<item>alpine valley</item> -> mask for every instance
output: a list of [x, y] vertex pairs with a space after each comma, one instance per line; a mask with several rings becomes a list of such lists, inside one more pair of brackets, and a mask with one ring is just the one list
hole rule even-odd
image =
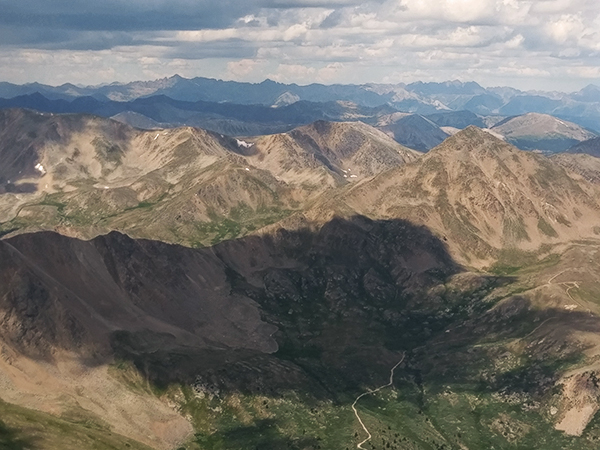
[[600, 167], [598, 87], [571, 94], [530, 93], [456, 82], [350, 86], [254, 84], [175, 77], [156, 81], [93, 87], [0, 84], [0, 241], [0, 448], [13, 450], [146, 449], [166, 450], [277, 449], [406, 449], [415, 450], [551, 449], [592, 450], [600, 447]]

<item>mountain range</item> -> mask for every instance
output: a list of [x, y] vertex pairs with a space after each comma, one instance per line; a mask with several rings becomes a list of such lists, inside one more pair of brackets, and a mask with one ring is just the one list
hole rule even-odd
[[532, 112], [553, 115], [562, 119], [572, 121], [584, 127], [598, 130], [600, 115], [600, 87], [590, 85], [575, 93], [523, 91], [512, 88], [485, 88], [474, 82], [451, 81], [442, 83], [422, 82], [407, 84], [326, 85], [314, 84], [303, 86], [279, 83], [269, 80], [257, 84], [218, 80], [199, 77], [188, 79], [176, 75], [172, 77], [153, 81], [140, 81], [97, 86], [83, 87], [67, 84], [55, 87], [36, 83], [17, 85], [4, 82], [0, 83], [0, 98], [8, 98], [38, 93], [52, 100], [72, 100], [76, 98], [92, 97], [102, 102], [109, 100], [120, 102], [128, 102], [142, 97], [163, 96], [179, 101], [225, 103], [249, 105], [284, 106], [297, 101], [322, 103], [343, 101], [366, 107], [377, 107], [389, 104], [398, 111], [432, 115], [437, 112], [466, 110], [480, 115], [516, 116]]
[[0, 191], [6, 193], [1, 202], [2, 216], [11, 219], [2, 225], [9, 228], [23, 220], [31, 226], [50, 227], [65, 224], [72, 230], [81, 229], [81, 236], [92, 236], [99, 230], [122, 229], [175, 242], [203, 243], [223, 234], [233, 237], [291, 213], [327, 190], [353, 183], [416, 158], [419, 153], [403, 147], [381, 132], [362, 123], [340, 123], [318, 122], [287, 133], [243, 140], [189, 127], [156, 131], [141, 131], [109, 119], [83, 115], [59, 115], [41, 114], [25, 110], [1, 110]]
[[0, 99], [0, 107], [6, 108], [17, 107], [52, 113], [85, 113], [108, 117], [141, 129], [176, 128], [182, 126], [193, 126], [232, 136], [252, 136], [285, 132], [299, 126], [308, 124], [318, 120], [341, 121], [359, 121], [375, 126], [404, 146], [421, 151], [427, 151], [439, 144], [450, 135], [470, 125], [493, 128], [493, 131], [521, 149], [551, 152], [563, 151], [575, 144], [597, 136], [594, 131], [546, 114], [532, 113], [505, 118], [501, 116], [482, 116], [466, 110], [442, 112], [428, 115], [400, 112], [389, 104], [376, 107], [368, 107], [342, 101], [323, 103], [299, 101], [292, 104], [275, 108], [262, 105], [245, 105], [225, 103], [191, 102], [174, 100], [163, 95], [137, 99], [129, 102], [100, 101], [92, 97], [82, 97], [71, 100], [50, 100], [40, 94], [36, 93], [9, 99]]
[[[303, 98], [309, 87], [212, 83], [214, 99], [185, 101], [160, 96], [191, 89], [189, 81], [176, 78], [154, 83], [103, 86], [104, 99], [87, 97], [89, 88], [65, 86], [41, 93], [52, 108], [63, 105], [63, 111], [0, 108], [0, 442], [8, 448], [59, 449], [321, 449], [354, 448], [370, 434], [370, 448], [453, 449], [513, 448], [596, 449], [600, 439], [599, 404], [600, 262], [600, 159], [593, 156], [594, 132], [540, 112], [505, 118], [462, 109], [466, 103], [492, 105], [495, 97], [510, 105], [515, 92], [485, 89], [474, 83], [353, 86], [336, 98], [330, 86], [313, 91], [332, 96], [330, 120], [272, 120], [312, 107], [321, 113], [326, 104]], [[274, 114], [264, 124], [274, 126], [269, 134], [241, 134], [170, 124], [130, 108], [137, 104], [152, 109], [157, 102], [180, 112], [197, 104], [244, 123], [261, 123], [253, 114]], [[243, 103], [248, 92], [265, 92], [279, 88], [263, 106], [215, 103], [225, 85]], [[395, 105], [428, 96], [438, 110], [426, 115], [398, 111]], [[153, 121], [151, 129], [141, 129], [105, 116]], [[107, 113], [68, 112], [73, 106], [107, 108]], [[27, 99], [43, 103], [42, 95], [20, 92]], [[394, 100], [377, 105], [377, 96], [390, 96]]]
[[[78, 115], [46, 115], [22, 110], [1, 110], [2, 129], [0, 189], [7, 193], [2, 203], [5, 229], [20, 228], [22, 220], [28, 227], [67, 227], [78, 236], [92, 237], [102, 230], [118, 229], [140, 237], [155, 237], [187, 245], [205, 243], [219, 236], [237, 237], [255, 228], [291, 215], [309, 214], [324, 208], [328, 219], [332, 211], [358, 213], [379, 218], [398, 217], [427, 225], [441, 235], [453, 235], [451, 243], [464, 242], [466, 260], [472, 257], [484, 261], [498, 256], [494, 252], [508, 246], [532, 250], [559, 237], [593, 236], [596, 203], [592, 186], [578, 184], [560, 166], [537, 154], [521, 152], [491, 134], [472, 126], [453, 135], [424, 156], [395, 142], [381, 131], [360, 122], [318, 122], [284, 133], [243, 140], [193, 128], [141, 131], [109, 119]], [[233, 219], [237, 219], [234, 229], [218, 231]], [[464, 174], [478, 174], [475, 182]], [[336, 191], [342, 192], [343, 200], [337, 200]], [[351, 200], [358, 194], [361, 201]]]

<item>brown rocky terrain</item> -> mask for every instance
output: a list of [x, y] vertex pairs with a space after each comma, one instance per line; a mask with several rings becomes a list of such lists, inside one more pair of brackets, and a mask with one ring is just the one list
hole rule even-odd
[[306, 214], [310, 218], [317, 218], [336, 210], [340, 215], [356, 212], [379, 218], [397, 217], [427, 226], [448, 243], [454, 256], [462, 262], [481, 267], [497, 261], [503, 250], [536, 251], [542, 246], [588, 237], [595, 237], [600, 223], [600, 214], [596, 187], [543, 156], [519, 150], [486, 132], [474, 127], [470, 127], [449, 138], [418, 161], [383, 173], [354, 187], [332, 199], [327, 199]]
[[427, 151], [443, 142], [451, 133], [448, 133], [430, 120], [420, 115], [412, 114], [395, 113], [390, 115], [384, 116], [378, 119], [377, 127], [386, 134], [409, 148], [421, 151]]
[[600, 436], [597, 357], [600, 353], [599, 258], [600, 208], [597, 184], [568, 159], [524, 152], [474, 126], [456, 133], [425, 155], [408, 150], [367, 125], [319, 122], [280, 135], [238, 140], [192, 128], [146, 132], [90, 116], [56, 116], [13, 110], [3, 112], [2, 170], [0, 264], [0, 399], [66, 419], [83, 418], [105, 434], [120, 434], [155, 448], [246, 448], [305, 449], [354, 447], [363, 439], [350, 406], [360, 394], [389, 381], [390, 369], [402, 359], [390, 387], [359, 406], [375, 445], [384, 448], [503, 448], [594, 449]]
[[79, 115], [44, 115], [24, 110], [3, 110], [0, 115], [4, 125], [1, 148], [0, 188], [6, 193], [0, 197], [0, 210], [3, 231], [57, 229], [66, 234], [88, 238], [115, 229], [125, 231], [135, 236], [154, 238], [193, 245], [245, 234], [288, 215], [291, 211], [300, 209], [328, 189], [343, 186], [415, 159], [419, 153], [404, 148], [373, 128], [360, 123], [336, 123], [320, 122], [280, 135], [269, 136], [248, 142], [193, 128], [141, 131], [111, 120]]
[[600, 183], [600, 158], [588, 154], [580, 153], [560, 153], [552, 157], [553, 161], [570, 170], [582, 176], [586, 180], [591, 183], [596, 184]]
[[288, 133], [266, 136], [253, 141], [256, 145], [250, 154], [249, 161], [257, 167], [268, 171], [277, 177], [289, 183], [307, 185], [319, 190], [324, 186], [340, 186], [345, 181], [357, 181], [377, 174], [389, 169], [417, 159], [421, 154], [398, 144], [386, 135], [367, 125], [360, 122], [345, 122], [339, 123], [320, 121], [295, 129]]

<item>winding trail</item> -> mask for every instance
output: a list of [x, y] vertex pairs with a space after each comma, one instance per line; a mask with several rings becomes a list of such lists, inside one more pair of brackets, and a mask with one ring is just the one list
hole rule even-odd
[[394, 366], [392, 368], [390, 372], [390, 382], [373, 390], [369, 390], [363, 393], [357, 397], [352, 405], [352, 408], [356, 417], [363, 429], [367, 434], [368, 437], [358, 444], [357, 449], [366, 450], [361, 446], [373, 438], [372, 436], [360, 417], [356, 408], [357, 402], [364, 396], [373, 394], [387, 387], [392, 386], [393, 382], [394, 372], [397, 367], [402, 363], [405, 357], [405, 354], [403, 354], [399, 362]]

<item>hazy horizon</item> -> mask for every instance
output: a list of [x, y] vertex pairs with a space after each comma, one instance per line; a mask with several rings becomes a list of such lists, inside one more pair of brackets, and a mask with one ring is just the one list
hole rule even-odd
[[94, 84], [76, 83], [67, 79], [58, 83], [43, 83], [37, 80], [20, 83], [8, 80], [0, 79], [0, 82], [6, 82], [18, 85], [41, 84], [53, 87], [58, 87], [67, 84], [71, 84], [80, 88], [96, 88], [115, 84], [122, 85], [138, 82], [155, 82], [160, 80], [164, 80], [176, 77], [180, 77], [189, 80], [195, 78], [204, 78], [227, 82], [231, 81], [240, 83], [259, 84], [269, 81], [286, 85], [290, 85], [307, 86], [313, 84], [319, 84], [328, 86], [337, 85], [363, 85], [376, 84], [403, 85], [408, 85], [419, 82], [426, 83], [438, 83], [438, 84], [459, 82], [462, 83], [469, 83], [473, 82], [478, 84], [485, 89], [505, 88], [521, 90], [525, 92], [566, 93], [576, 92], [591, 85], [596, 86], [600, 88], [600, 82], [596, 84], [591, 82], [574, 89], [568, 90], [562, 90], [556, 89], [552, 90], [538, 89], [527, 89], [509, 85], [488, 85], [472, 80], [449, 79], [437, 81], [429, 81], [417, 80], [410, 82], [406, 82], [388, 83], [369, 81], [362, 83], [341, 83], [333, 82], [329, 83], [311, 82], [303, 82], [299, 83], [291, 82], [282, 82], [266, 78], [258, 81], [246, 80], [235, 80], [212, 77], [206, 77], [199, 75], [189, 77], [174, 73], [174, 74], [158, 78], [150, 79], [116, 80], [108, 82]]

